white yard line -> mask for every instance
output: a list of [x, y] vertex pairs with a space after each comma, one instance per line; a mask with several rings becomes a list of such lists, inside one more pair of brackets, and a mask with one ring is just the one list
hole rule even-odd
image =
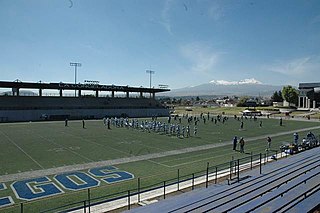
[[161, 166], [168, 167], [166, 168], [171, 168], [173, 167], [162, 163], [157, 162], [149, 159], [150, 160], [146, 160], [155, 164], [157, 164]]
[[44, 169], [44, 167], [37, 161], [33, 158], [25, 151], [17, 144], [9, 137], [3, 132], [0, 130], [0, 133], [11, 143], [15, 146], [29, 158], [35, 163], [42, 169]]
[[[178, 161], [178, 160], [191, 158], [191, 159], [196, 156], [200, 156], [204, 154], [202, 153], [203, 154], [193, 155], [192, 155], [185, 157], [174, 160], [169, 160], [161, 162], [162, 163], [158, 162], [149, 160], [150, 161], [157, 164], [167, 167], [172, 168], [179, 166], [190, 164], [203, 161], [203, 160], [207, 160], [210, 159], [224, 156], [226, 154], [215, 155], [210, 157], [204, 158], [198, 160], [190, 161], [190, 160], [187, 162], [173, 165], [173, 166], [168, 165], [167, 163], [170, 163], [174, 161]], [[253, 153], [255, 153], [252, 151], [259, 150], [259, 146], [258, 148], [251, 147], [250, 151]], [[206, 155], [210, 153], [205, 153]]]
[[[62, 145], [55, 142], [51, 139], [45, 137], [39, 134], [37, 134], [39, 137], [49, 142], [50, 143], [54, 144], [69, 151], [70, 152], [82, 158], [83, 159], [93, 162], [95, 161], [82, 155], [74, 151], [67, 147]], [[34, 134], [36, 134], [35, 132]]]
[[209, 157], [197, 160], [185, 162], [185, 163], [176, 164], [173, 166], [170, 167], [175, 167], [185, 165], [192, 163], [195, 163], [200, 162], [204, 160], [208, 160], [216, 157], [217, 156], [213, 156]]
[[70, 133], [62, 132], [64, 134], [69, 135], [73, 137], [77, 138], [81, 140], [86, 141], [90, 143], [95, 144], [102, 147], [106, 148], [111, 149], [120, 153], [125, 154], [131, 156], [133, 156], [129, 153], [125, 152], [121, 150], [119, 150], [115, 148], [108, 146], [92, 141], [88, 139], [83, 138]]
[[[174, 150], [163, 152], [158, 153], [154, 153], [138, 156], [134, 156], [117, 159], [102, 161], [94, 162], [83, 164], [71, 165], [54, 168], [33, 171], [23, 172], [15, 174], [4, 175], [0, 176], [0, 182], [5, 182], [23, 179], [32, 178], [43, 176], [51, 175], [68, 172], [83, 170], [98, 167], [110, 165], [114, 165], [134, 162], [138, 161], [147, 160], [175, 155], [204, 150], [223, 146], [230, 145], [230, 141], [226, 141], [221, 143], [204, 145], [195, 147], [191, 147], [178, 150]], [[320, 125], [316, 127], [312, 127], [295, 130], [278, 133], [248, 138], [247, 137], [246, 141], [252, 141], [261, 139], [265, 139], [268, 136], [273, 137], [291, 134], [295, 132], [309, 131], [317, 129], [320, 129]], [[102, 146], [104, 145], [98, 144]]]

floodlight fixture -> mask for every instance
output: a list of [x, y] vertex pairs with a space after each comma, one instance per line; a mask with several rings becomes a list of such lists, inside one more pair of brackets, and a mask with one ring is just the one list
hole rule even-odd
[[151, 81], [152, 79], [151, 78], [152, 74], [155, 74], [155, 71], [151, 70], [146, 70], [146, 74], [147, 72], [150, 76], [150, 89], [151, 87]]
[[[75, 68], [75, 85], [77, 82], [77, 67], [81, 67], [81, 63], [75, 62], [70, 62], [70, 66], [74, 66]], [[76, 95], [76, 89], [75, 91], [75, 97]]]

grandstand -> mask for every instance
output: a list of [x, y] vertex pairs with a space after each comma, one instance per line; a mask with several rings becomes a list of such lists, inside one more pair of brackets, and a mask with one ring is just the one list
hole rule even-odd
[[230, 184], [217, 184], [189, 192], [163, 200], [159, 202], [142, 207], [132, 209], [130, 212], [220, 212], [313, 212], [320, 209], [320, 184], [319, 180], [320, 176], [320, 158], [319, 154], [320, 148], [316, 148], [291, 157], [265, 165], [262, 172], [257, 169], [242, 173], [240, 177]]
[[[169, 91], [168, 89], [148, 88], [108, 85], [87, 84], [45, 83], [8, 82], [1, 81], [0, 88], [8, 88], [12, 89], [12, 96], [4, 95], [0, 97], [0, 122], [25, 121], [48, 120], [79, 119], [99, 119], [107, 116], [140, 117], [163, 116], [168, 116], [169, 110], [155, 99], [155, 93]], [[38, 96], [21, 96], [20, 89], [33, 89], [39, 90]], [[57, 90], [58, 97], [44, 96], [43, 90]], [[70, 90], [76, 93], [78, 97], [68, 97], [63, 95], [64, 90]], [[100, 97], [99, 92], [110, 92], [110, 97]], [[82, 91], [94, 91], [94, 96], [83, 95]], [[140, 95], [136, 98], [130, 97], [130, 93], [136, 93]], [[115, 93], [119, 92], [123, 93], [124, 97], [116, 97]], [[145, 93], [150, 94], [150, 97], [143, 97]]]
[[299, 91], [298, 106], [299, 110], [307, 110], [316, 109], [320, 107], [320, 83], [299, 83]]

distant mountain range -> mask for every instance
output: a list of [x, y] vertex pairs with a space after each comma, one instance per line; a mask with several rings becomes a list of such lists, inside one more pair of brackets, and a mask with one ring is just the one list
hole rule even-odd
[[246, 79], [238, 81], [212, 80], [211, 82], [195, 86], [187, 87], [179, 89], [174, 89], [169, 92], [163, 93], [160, 95], [167, 96], [242, 96], [246, 95], [251, 96], [270, 96], [276, 91], [281, 90], [283, 86], [278, 86], [262, 84], [261, 82], [256, 80], [252, 78], [253, 79]]

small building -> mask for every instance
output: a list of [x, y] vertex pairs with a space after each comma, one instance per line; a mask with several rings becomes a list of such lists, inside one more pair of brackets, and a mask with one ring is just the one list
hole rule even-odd
[[272, 106], [273, 104], [273, 107], [283, 107], [283, 102], [273, 102]]
[[261, 116], [262, 115], [261, 111], [253, 110], [251, 110], [247, 109], [243, 111], [240, 113], [244, 116]]
[[306, 110], [315, 109], [320, 107], [320, 83], [299, 83], [299, 91], [298, 106], [298, 110]]

